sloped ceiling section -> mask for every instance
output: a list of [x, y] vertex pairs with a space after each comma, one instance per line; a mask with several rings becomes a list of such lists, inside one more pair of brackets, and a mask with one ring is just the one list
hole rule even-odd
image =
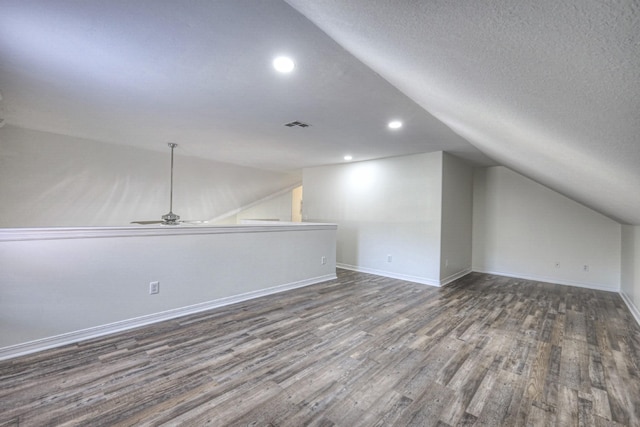
[[286, 0], [294, 7], [355, 56], [484, 153], [500, 163], [537, 181], [622, 223], [640, 224], [640, 2], [633, 0], [605, 2], [598, 0], [543, 1], [515, 0], [448, 1], [374, 0]]
[[[7, 123], [0, 131], [0, 226], [124, 225], [135, 220], [158, 219], [167, 210], [166, 172], [167, 142], [176, 142], [182, 170], [176, 175], [175, 211], [185, 219], [207, 219], [218, 217], [298, 183], [303, 167], [339, 163], [347, 153], [356, 161], [400, 155], [445, 150], [480, 165], [496, 164], [482, 153], [353, 56], [291, 6], [280, 0], [108, 0], [1, 0], [0, 7], [0, 118]], [[297, 66], [292, 74], [277, 74], [271, 64], [275, 55], [291, 55]], [[406, 122], [401, 132], [387, 129], [387, 121], [397, 118]], [[310, 123], [306, 128], [283, 126], [293, 121]]]
[[[2, 106], [7, 123], [19, 127], [162, 151], [168, 141], [178, 142], [185, 155], [280, 172], [343, 161], [345, 153], [358, 160], [432, 151], [447, 150], [479, 164], [494, 164], [487, 157], [350, 54], [297, 11], [281, 0], [228, 0], [218, 1], [176, 0], [96, 1], [51, 0], [3, 0], [0, 4], [0, 91], [4, 96]], [[270, 64], [276, 55], [290, 55], [297, 67], [291, 75], [278, 74]], [[406, 122], [402, 132], [390, 132], [385, 124], [397, 116]], [[295, 120], [312, 125], [305, 128], [283, 126]]]

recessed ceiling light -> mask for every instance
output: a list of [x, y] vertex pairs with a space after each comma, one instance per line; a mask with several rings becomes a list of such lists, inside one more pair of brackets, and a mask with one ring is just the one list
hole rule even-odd
[[403, 123], [400, 121], [395, 120], [388, 123], [388, 127], [392, 129], [397, 129], [402, 127]]
[[285, 73], [289, 73], [296, 67], [292, 59], [284, 56], [280, 56], [273, 60], [273, 66], [278, 72]]
[[345, 155], [344, 158], [345, 161], [349, 161], [352, 160], [353, 157], [350, 155]]

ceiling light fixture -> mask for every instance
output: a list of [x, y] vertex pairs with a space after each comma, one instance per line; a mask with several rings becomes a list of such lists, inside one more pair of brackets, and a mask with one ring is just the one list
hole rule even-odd
[[349, 161], [352, 160], [353, 157], [350, 155], [345, 155], [344, 158], [345, 161]]
[[391, 129], [397, 129], [401, 128], [403, 124], [401, 121], [395, 120], [388, 123], [388, 127]]
[[295, 68], [295, 64], [291, 58], [283, 56], [279, 56], [273, 60], [273, 66], [278, 72], [285, 73], [290, 73]]

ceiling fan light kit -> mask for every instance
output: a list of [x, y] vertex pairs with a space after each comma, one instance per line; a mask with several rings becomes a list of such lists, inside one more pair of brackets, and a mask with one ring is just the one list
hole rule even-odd
[[178, 225], [179, 223], [180, 216], [171, 212], [168, 213], [162, 216], [163, 222], [162, 220], [161, 225]]

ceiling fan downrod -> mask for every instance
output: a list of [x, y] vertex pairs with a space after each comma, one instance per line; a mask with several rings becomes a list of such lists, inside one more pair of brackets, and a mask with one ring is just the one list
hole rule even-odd
[[170, 192], [170, 212], [162, 216], [162, 225], [178, 225], [179, 223], [180, 216], [172, 212], [173, 194], [173, 182], [174, 160], [174, 148], [179, 144], [175, 143], [168, 143], [168, 145], [171, 149], [171, 169]]

